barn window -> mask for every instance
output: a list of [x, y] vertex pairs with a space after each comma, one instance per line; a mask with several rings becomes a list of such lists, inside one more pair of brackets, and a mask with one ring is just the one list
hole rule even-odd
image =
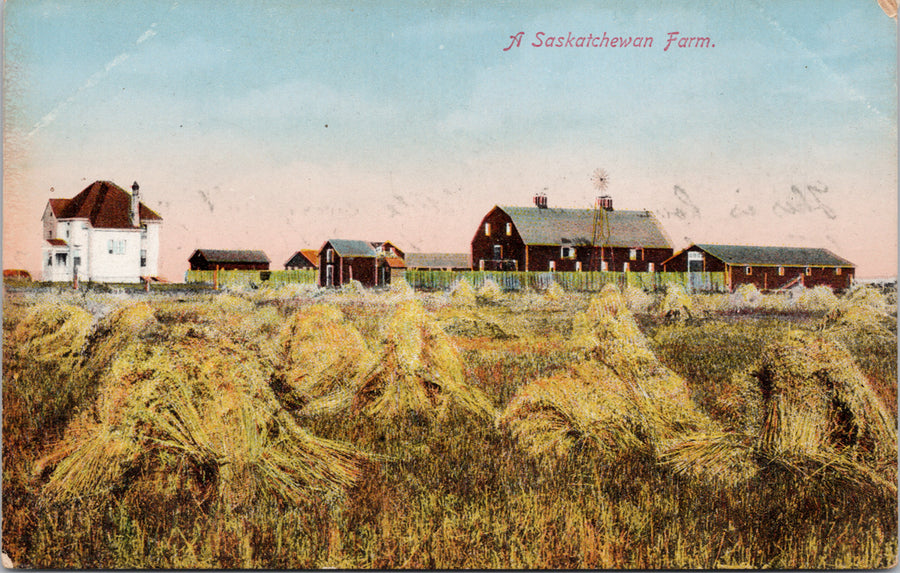
[[745, 269], [745, 275], [752, 275], [752, 267], [750, 266], [746, 266]]
[[326, 262], [329, 263], [333, 263], [333, 249], [330, 248], [326, 250]]
[[805, 275], [809, 276], [810, 275], [812, 274], [811, 269], [811, 267], [806, 267], [805, 270]]
[[502, 251], [502, 245], [494, 245], [493, 248], [493, 256], [494, 260], [500, 260], [503, 258]]
[[837, 267], [833, 270], [835, 271], [835, 275], [841, 275], [841, 268]]
[[653, 262], [649, 262], [648, 265], [647, 272], [655, 272], [655, 265]]
[[568, 259], [576, 258], [576, 251], [574, 247], [561, 247], [561, 258]]
[[512, 226], [511, 222], [507, 222], [506, 225], [506, 235], [509, 236], [511, 235], [512, 230]]
[[629, 262], [625, 262], [624, 264], [623, 262], [623, 272], [627, 272], [626, 273], [630, 271], [630, 264]]
[[549, 269], [552, 273], [553, 270], [554, 272], [556, 268], [555, 261], [550, 261], [549, 264]]
[[606, 261], [601, 261], [601, 271], [605, 272], [608, 271], [608, 262]]
[[575, 270], [579, 272], [582, 271], [582, 265], [581, 261], [576, 261], [576, 266]]
[[637, 260], [638, 256], [638, 249], [629, 249], [629, 260]]
[[783, 266], [779, 266], [778, 269], [778, 276], [784, 276], [785, 271]]
[[486, 236], [490, 236], [490, 223], [486, 222], [484, 225], [484, 232]]

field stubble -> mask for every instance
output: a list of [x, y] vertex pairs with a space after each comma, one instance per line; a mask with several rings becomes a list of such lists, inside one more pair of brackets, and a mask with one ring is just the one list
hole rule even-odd
[[[896, 471], [879, 448], [896, 449], [896, 309], [868, 291], [837, 299], [820, 292], [796, 303], [747, 292], [739, 298], [659, 297], [633, 292], [603, 300], [566, 292], [510, 294], [495, 290], [418, 295], [400, 287], [384, 294], [316, 291], [149, 296], [141, 299], [7, 295], [4, 306], [3, 547], [17, 563], [35, 567], [499, 568], [886, 567], [896, 563]], [[796, 429], [759, 441], [766, 414], [795, 394], [764, 393], [754, 379], [767, 368], [800, 377], [783, 363], [823, 361], [824, 352], [839, 365], [812, 368], [825, 390], [813, 392], [821, 411], [810, 427], [793, 426], [796, 406], [775, 410]], [[739, 479], [712, 479], [697, 470], [697, 449], [721, 463], [720, 450], [753, 468]], [[793, 466], [760, 443], [779, 444], [780, 452], [800, 442], [808, 455]], [[111, 474], [87, 470], [103, 460], [115, 462]], [[844, 412], [837, 429], [826, 424], [829, 413]], [[815, 344], [827, 351], [807, 355]]]

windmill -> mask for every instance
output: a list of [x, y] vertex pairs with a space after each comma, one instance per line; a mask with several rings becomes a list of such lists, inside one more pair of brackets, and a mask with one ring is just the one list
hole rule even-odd
[[611, 210], [612, 204], [611, 197], [605, 194], [609, 185], [609, 175], [604, 169], [599, 168], [594, 171], [592, 178], [595, 189], [602, 194], [596, 198], [594, 208], [592, 242], [590, 265], [590, 271], [599, 271], [597, 257], [599, 243], [599, 254], [600, 268], [605, 259], [603, 249], [608, 243], [610, 236], [610, 228], [607, 210]]

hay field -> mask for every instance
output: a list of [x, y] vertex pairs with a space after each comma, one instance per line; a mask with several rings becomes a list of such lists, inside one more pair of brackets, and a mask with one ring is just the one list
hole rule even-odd
[[838, 296], [821, 290], [779, 295], [743, 291], [729, 295], [654, 294], [611, 287], [594, 296], [555, 289], [510, 294], [491, 288], [422, 294], [401, 283], [384, 292], [284, 288], [192, 294], [5, 293], [3, 315], [3, 550], [18, 566], [38, 568], [804, 568], [885, 568], [897, 563], [897, 299], [866, 287]]

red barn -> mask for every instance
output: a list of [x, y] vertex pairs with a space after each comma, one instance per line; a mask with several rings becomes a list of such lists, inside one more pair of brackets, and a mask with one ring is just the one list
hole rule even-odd
[[648, 211], [615, 211], [608, 196], [594, 209], [549, 208], [544, 196], [536, 196], [534, 207], [495, 206], [482, 220], [471, 243], [472, 251], [471, 265], [477, 270], [564, 271], [587, 271], [652, 272], [660, 270], [660, 264], [673, 254], [671, 242], [658, 220]]
[[364, 286], [372, 287], [378, 285], [377, 255], [370, 242], [357, 240], [330, 239], [323, 244], [319, 251], [319, 286], [328, 287], [335, 287], [347, 284], [352, 280], [358, 281]]
[[255, 250], [232, 250], [198, 249], [190, 256], [189, 261], [191, 270], [244, 270], [269, 270], [270, 260], [263, 251]]
[[726, 286], [732, 290], [743, 284], [753, 284], [760, 290], [773, 290], [798, 284], [808, 287], [824, 285], [838, 291], [850, 288], [856, 267], [850, 262], [823, 248], [694, 244], [674, 255], [663, 263], [663, 270], [677, 272], [725, 272]]

